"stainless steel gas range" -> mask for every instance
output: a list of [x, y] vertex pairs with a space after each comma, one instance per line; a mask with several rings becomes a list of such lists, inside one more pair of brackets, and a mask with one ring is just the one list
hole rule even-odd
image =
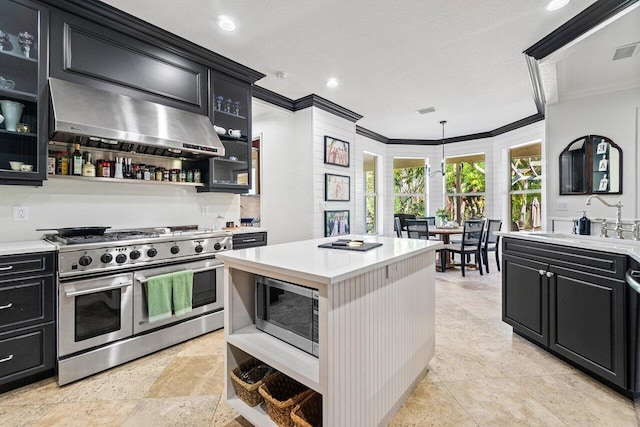
[[[58, 384], [62, 385], [151, 353], [197, 336], [223, 327], [223, 264], [215, 258], [215, 253], [232, 249], [232, 236], [226, 232], [179, 227], [180, 231], [162, 228], [108, 231], [102, 233], [66, 237], [59, 235], [48, 235], [45, 239], [58, 246]], [[183, 270], [193, 270], [192, 308], [189, 312], [153, 322], [148, 321], [147, 281], [153, 277], [177, 272]]]

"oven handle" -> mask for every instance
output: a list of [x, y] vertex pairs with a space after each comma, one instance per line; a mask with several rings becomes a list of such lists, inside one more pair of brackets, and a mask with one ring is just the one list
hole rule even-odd
[[110, 285], [77, 291], [70, 291], [64, 290], [66, 297], [72, 297], [89, 294], [106, 291], [121, 288], [131, 287], [132, 282], [126, 282], [124, 283], [119, 283], [114, 285]]
[[[194, 275], [195, 274], [213, 270], [224, 267], [223, 266], [222, 262], [221, 264], [215, 266], [202, 268], [193, 270]], [[143, 284], [147, 283], [149, 279], [147, 277], [141, 276], [137, 276], [135, 280], [142, 284]]]

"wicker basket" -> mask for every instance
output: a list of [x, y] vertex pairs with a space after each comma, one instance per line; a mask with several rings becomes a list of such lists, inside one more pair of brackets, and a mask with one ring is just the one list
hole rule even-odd
[[267, 405], [267, 412], [271, 419], [280, 427], [293, 427], [294, 424], [291, 418], [291, 412], [295, 405], [309, 395], [312, 391], [303, 385], [279, 372], [268, 378], [263, 385], [259, 386], [259, 392], [264, 399]]
[[263, 399], [258, 390], [260, 386], [264, 384], [265, 380], [276, 374], [276, 373], [253, 384], [249, 384], [243, 381], [240, 377], [241, 373], [245, 372], [262, 363], [256, 359], [251, 359], [232, 370], [230, 376], [234, 390], [239, 398], [248, 405], [252, 407], [256, 406], [261, 403]]
[[322, 395], [312, 391], [308, 396], [297, 405], [294, 408], [291, 413], [291, 418], [296, 427], [322, 427]]

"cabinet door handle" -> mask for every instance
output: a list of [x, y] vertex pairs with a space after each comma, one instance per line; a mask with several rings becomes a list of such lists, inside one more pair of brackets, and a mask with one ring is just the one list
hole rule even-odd
[[541, 269], [540, 268], [539, 273], [541, 276], [545, 275], [546, 271], [545, 271]]
[[549, 278], [553, 277], [554, 273], [550, 272], [546, 272], [546, 276]]
[[4, 267], [0, 267], [0, 271], [7, 271], [13, 269], [13, 265], [9, 265], [11, 266]]
[[5, 309], [11, 308], [12, 307], [12, 303], [9, 303], [9, 304], [1, 306], [0, 305], [0, 310]]
[[13, 354], [10, 354], [7, 358], [1, 359], [0, 358], [0, 363], [8, 362], [9, 361], [13, 359]]

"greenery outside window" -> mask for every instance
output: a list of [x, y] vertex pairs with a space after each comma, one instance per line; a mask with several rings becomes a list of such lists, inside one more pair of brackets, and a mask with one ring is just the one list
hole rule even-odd
[[511, 185], [510, 196], [511, 230], [541, 230], [541, 225], [542, 199], [541, 195], [542, 183], [541, 143], [535, 143], [513, 148], [510, 151]]
[[426, 198], [426, 163], [425, 159], [408, 158], [394, 158], [394, 213], [410, 214], [419, 217], [425, 216], [426, 208], [425, 202]]
[[484, 153], [445, 158], [445, 186], [446, 204], [445, 208], [449, 214], [449, 219], [461, 224], [465, 219], [485, 217], [485, 157]]
[[365, 230], [367, 234], [374, 234], [378, 233], [377, 221], [378, 215], [377, 173], [377, 156], [365, 152], [363, 155], [363, 161], [364, 183], [365, 187], [364, 191], [365, 203]]

